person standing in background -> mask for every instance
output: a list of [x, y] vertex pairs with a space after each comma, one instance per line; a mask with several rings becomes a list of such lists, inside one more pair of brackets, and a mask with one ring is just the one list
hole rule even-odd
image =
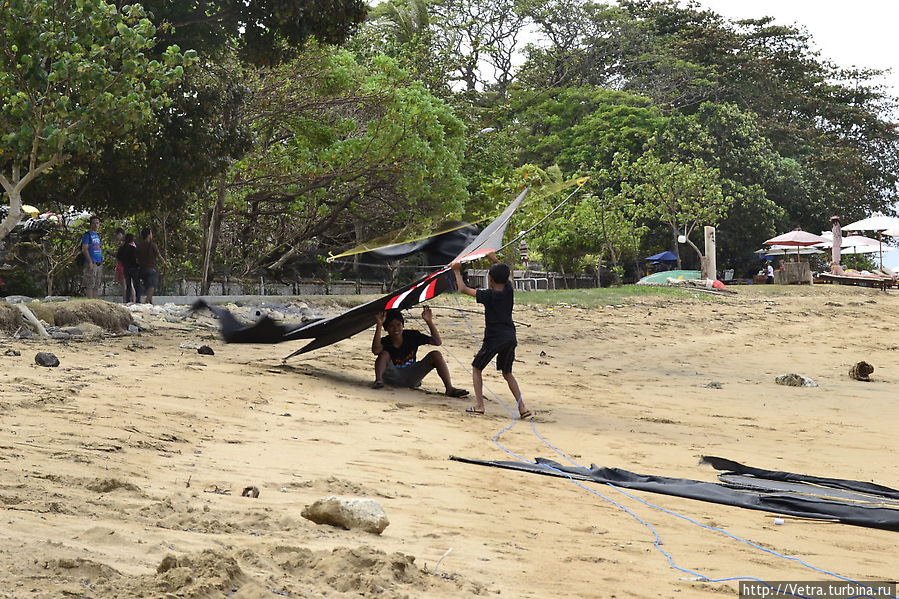
[[100, 238], [98, 231], [100, 220], [98, 216], [92, 215], [90, 219], [90, 227], [82, 237], [81, 252], [84, 257], [84, 261], [82, 273], [83, 277], [83, 285], [85, 289], [85, 296], [90, 299], [97, 299], [99, 295], [99, 289], [102, 283], [103, 270], [102, 266], [103, 256]]
[[153, 239], [153, 234], [150, 228], [146, 227], [141, 230], [141, 239], [137, 244], [137, 259], [140, 266], [140, 279], [143, 284], [146, 296], [146, 303], [152, 304], [153, 293], [159, 282], [159, 277], [157, 269], [157, 261], [162, 263], [162, 265], [167, 267], [167, 263], [160, 253], [157, 245]]
[[133, 234], [129, 233], [124, 237], [124, 241], [116, 256], [119, 262], [123, 267], [123, 287], [124, 291], [123, 302], [128, 303], [133, 302], [140, 303], [140, 273], [139, 264], [137, 260], [137, 248]]

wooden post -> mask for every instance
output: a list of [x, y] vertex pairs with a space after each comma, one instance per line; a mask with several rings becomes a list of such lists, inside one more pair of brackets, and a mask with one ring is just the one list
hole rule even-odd
[[704, 226], [705, 246], [705, 260], [702, 261], [702, 278], [706, 280], [715, 280], [717, 276], [716, 251], [716, 235], [715, 228], [710, 226]]

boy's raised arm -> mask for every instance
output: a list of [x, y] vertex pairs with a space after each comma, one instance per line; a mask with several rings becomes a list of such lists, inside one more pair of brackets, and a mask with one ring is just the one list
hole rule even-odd
[[382, 311], [375, 315], [376, 326], [372, 343], [372, 354], [378, 355], [384, 350], [381, 342], [382, 328], [386, 319], [386, 312]]
[[474, 297], [476, 296], [476, 290], [467, 286], [464, 281], [461, 275], [461, 262], [454, 262], [450, 265], [455, 274], [457, 290], [462, 293]]

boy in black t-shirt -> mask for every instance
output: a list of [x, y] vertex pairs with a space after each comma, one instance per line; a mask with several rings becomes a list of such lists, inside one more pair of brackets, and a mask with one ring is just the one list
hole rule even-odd
[[496, 367], [501, 372], [517, 402], [519, 413], [522, 419], [529, 418], [533, 415], [525, 407], [517, 381], [511, 372], [517, 344], [516, 332], [512, 317], [514, 289], [511, 279], [511, 271], [507, 265], [500, 263], [494, 252], [490, 252], [487, 257], [493, 264], [488, 273], [488, 289], [475, 289], [467, 286], [461, 276], [461, 264], [455, 261], [451, 266], [455, 273], [458, 290], [462, 293], [475, 297], [477, 302], [485, 305], [485, 330], [483, 343], [472, 363], [473, 385], [476, 403], [465, 411], [470, 414], [481, 415], [485, 413], [485, 407], [482, 390], [483, 385], [482, 372], [493, 357], [497, 356]]
[[[452, 397], [461, 397], [467, 395], [469, 391], [453, 387], [447, 365], [440, 351], [433, 350], [427, 354], [423, 360], [417, 361], [417, 349], [422, 345], [441, 346], [442, 340], [434, 324], [431, 308], [425, 305], [421, 316], [429, 328], [431, 335], [426, 335], [416, 330], [404, 331], [404, 317], [398, 309], [376, 314], [376, 327], [372, 344], [372, 352], [377, 356], [375, 364], [376, 380], [371, 384], [374, 389], [382, 388], [385, 383], [397, 386], [414, 388], [420, 386], [423, 378], [432, 370], [436, 369], [446, 388], [445, 395]], [[386, 336], [381, 337], [382, 327], [387, 332]]]

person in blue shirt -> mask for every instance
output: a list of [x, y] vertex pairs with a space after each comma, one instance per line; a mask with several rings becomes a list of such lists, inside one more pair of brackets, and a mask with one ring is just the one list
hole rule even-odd
[[519, 386], [512, 372], [517, 340], [515, 327], [512, 317], [514, 301], [514, 287], [511, 279], [512, 275], [510, 268], [498, 260], [495, 252], [490, 252], [486, 257], [493, 263], [488, 272], [488, 287], [484, 289], [474, 289], [466, 285], [461, 274], [461, 264], [455, 261], [451, 266], [455, 274], [457, 288], [459, 292], [476, 298], [477, 302], [485, 306], [485, 329], [483, 343], [472, 363], [472, 374], [475, 403], [465, 411], [473, 415], [484, 415], [485, 407], [482, 390], [483, 384], [482, 371], [496, 356], [496, 367], [502, 374], [516, 400], [520, 418], [525, 419], [531, 418], [532, 414], [525, 406]]
[[[440, 351], [432, 350], [421, 361], [417, 361], [417, 349], [423, 345], [441, 346], [442, 342], [439, 332], [433, 322], [433, 316], [430, 307], [424, 306], [421, 316], [429, 328], [430, 336], [415, 330], [404, 331], [404, 319], [401, 310], [382, 311], [375, 316], [376, 326], [371, 351], [377, 356], [375, 363], [375, 380], [371, 386], [376, 389], [384, 387], [385, 383], [401, 387], [415, 388], [421, 385], [423, 378], [432, 370], [436, 369], [445, 387], [445, 395], [452, 397], [462, 397], [468, 394], [467, 390], [453, 387], [448, 367]], [[386, 336], [381, 337], [382, 329], [387, 332]]]
[[100, 237], [98, 233], [100, 221], [99, 216], [94, 215], [90, 216], [90, 228], [82, 237], [81, 253], [84, 257], [83, 272], [83, 284], [85, 291], [85, 297], [93, 299], [98, 298], [103, 276], [102, 262], [103, 258]]

